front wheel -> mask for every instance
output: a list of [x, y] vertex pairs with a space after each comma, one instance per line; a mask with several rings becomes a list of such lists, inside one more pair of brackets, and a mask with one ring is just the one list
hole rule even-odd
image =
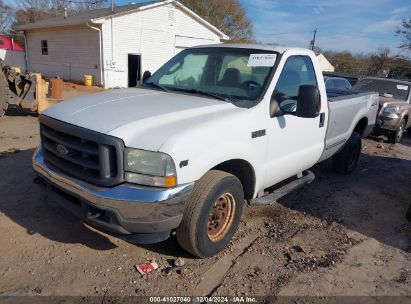
[[351, 136], [342, 150], [332, 157], [332, 166], [334, 171], [341, 174], [351, 174], [357, 165], [361, 151], [361, 140], [362, 138], [360, 134], [355, 131]]
[[393, 144], [400, 143], [403, 137], [405, 130], [406, 125], [406, 121], [403, 119], [402, 119], [398, 128], [393, 132], [388, 135], [388, 141]]
[[242, 185], [238, 178], [225, 172], [216, 170], [212, 170], [207, 173], [196, 184], [186, 206], [181, 224], [177, 229], [177, 239], [181, 247], [187, 251], [200, 258], [206, 258], [215, 255], [226, 247], [237, 230], [243, 210], [244, 196]]

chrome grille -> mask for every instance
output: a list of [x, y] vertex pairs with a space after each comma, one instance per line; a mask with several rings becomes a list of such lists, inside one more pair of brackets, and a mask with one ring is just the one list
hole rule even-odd
[[78, 179], [86, 181], [99, 186], [113, 186], [123, 181], [123, 158], [124, 144], [120, 139], [89, 130], [55, 120], [45, 116], [40, 116], [40, 122], [41, 138], [45, 161], [54, 168], [59, 170]]

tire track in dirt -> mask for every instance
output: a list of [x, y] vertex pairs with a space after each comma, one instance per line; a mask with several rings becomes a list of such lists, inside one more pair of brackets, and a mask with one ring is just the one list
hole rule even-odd
[[208, 296], [212, 295], [218, 288], [223, 280], [226, 274], [230, 269], [233, 265], [235, 260], [240, 256], [246, 252], [249, 247], [252, 246], [258, 237], [258, 234], [249, 234], [243, 238], [240, 242], [236, 244], [229, 255], [225, 255], [214, 264], [207, 272], [202, 275], [200, 283], [195, 287], [192, 293], [193, 295]]

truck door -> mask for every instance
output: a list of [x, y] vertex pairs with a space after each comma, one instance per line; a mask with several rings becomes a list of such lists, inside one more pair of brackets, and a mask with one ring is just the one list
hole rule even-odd
[[[300, 118], [289, 112], [296, 112], [298, 91], [301, 85], [313, 85], [318, 87], [318, 80], [321, 72], [315, 70], [312, 60], [310, 56], [295, 55], [287, 58], [278, 80], [271, 98], [277, 100], [281, 109], [286, 109], [288, 114], [280, 114], [280, 116], [270, 118], [267, 130], [267, 151], [265, 185], [266, 188], [295, 175], [311, 167], [318, 161], [322, 154], [324, 149], [327, 124], [327, 96], [321, 96], [321, 114], [315, 118]], [[325, 91], [323, 84], [321, 92]]]

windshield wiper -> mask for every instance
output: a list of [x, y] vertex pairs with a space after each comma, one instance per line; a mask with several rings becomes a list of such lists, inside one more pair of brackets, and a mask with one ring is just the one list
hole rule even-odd
[[202, 91], [194, 89], [188, 89], [176, 88], [171, 89], [174, 91], [186, 92], [189, 93], [202, 95], [214, 98], [215, 99], [224, 101], [228, 102], [232, 102], [235, 101], [235, 100], [216, 94]]
[[158, 84], [152, 82], [149, 82], [144, 84], [145, 85], [147, 85], [161, 90], [167, 92], [171, 91], [167, 88]]

